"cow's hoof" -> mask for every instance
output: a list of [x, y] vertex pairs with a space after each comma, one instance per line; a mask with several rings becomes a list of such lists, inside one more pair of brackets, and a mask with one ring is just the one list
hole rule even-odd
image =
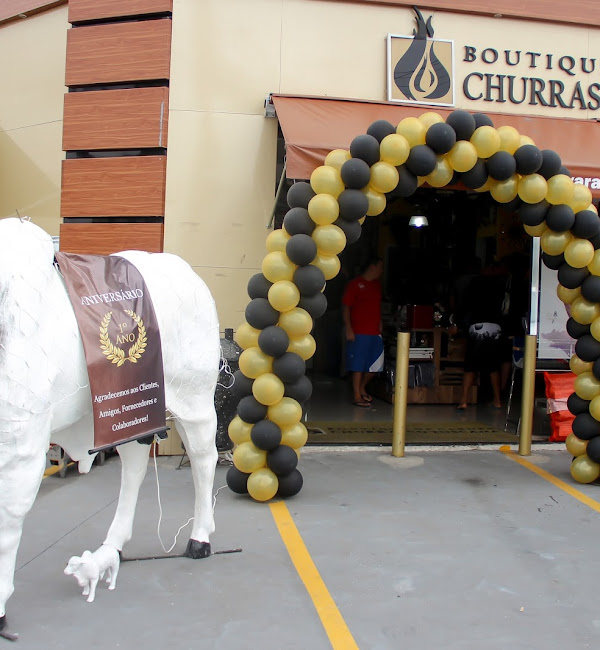
[[193, 539], [189, 539], [187, 547], [184, 556], [193, 559], [197, 559], [209, 557], [211, 554], [211, 547], [210, 543], [206, 542], [201, 542]]
[[6, 615], [4, 615], [0, 617], [0, 630], [2, 630], [6, 625]]
[[18, 641], [19, 635], [15, 633], [8, 632], [5, 628], [7, 623], [6, 619], [6, 615], [2, 615], [0, 618], [0, 637], [12, 641]]

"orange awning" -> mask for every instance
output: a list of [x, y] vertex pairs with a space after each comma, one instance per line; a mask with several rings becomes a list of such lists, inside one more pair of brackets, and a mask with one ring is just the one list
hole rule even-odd
[[[376, 120], [385, 119], [395, 125], [407, 116], [418, 116], [432, 109], [445, 118], [451, 111], [447, 109], [407, 106], [397, 104], [272, 94], [272, 98], [286, 143], [287, 165], [286, 177], [296, 179], [308, 179], [315, 168], [322, 164], [327, 154], [337, 148], [348, 149], [353, 138], [365, 132], [369, 125]], [[594, 147], [600, 135], [600, 124], [594, 120], [581, 120], [558, 118], [521, 116], [489, 113], [496, 126], [511, 125], [522, 134], [531, 137], [540, 149], [551, 149], [557, 152], [574, 178], [581, 178], [590, 188], [595, 199], [600, 197], [600, 187], [593, 189], [592, 184], [600, 186], [600, 164]]]

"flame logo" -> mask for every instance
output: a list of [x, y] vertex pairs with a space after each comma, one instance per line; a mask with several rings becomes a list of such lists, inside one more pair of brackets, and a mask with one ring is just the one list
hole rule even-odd
[[434, 50], [435, 42], [430, 40], [433, 36], [434, 31], [431, 24], [432, 15], [425, 22], [422, 15], [417, 7], [413, 7], [416, 14], [417, 30], [413, 29], [413, 40], [405, 54], [398, 61], [394, 69], [394, 82], [403, 95], [408, 99], [415, 101], [438, 99], [445, 96], [449, 91], [451, 82], [449, 73], [437, 57]]

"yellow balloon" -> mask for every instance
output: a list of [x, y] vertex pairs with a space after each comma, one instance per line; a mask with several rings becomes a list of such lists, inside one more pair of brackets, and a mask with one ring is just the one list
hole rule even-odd
[[533, 139], [528, 136], [524, 135], [520, 135], [519, 143], [519, 147], [529, 144], [530, 145], [534, 145], [535, 147], [535, 143]]
[[281, 443], [296, 449], [300, 448], [307, 443], [308, 436], [308, 432], [304, 424], [300, 422], [295, 423], [281, 428], [282, 434], [282, 438]]
[[498, 203], [508, 203], [517, 197], [519, 176], [516, 174], [504, 181], [495, 181], [490, 190], [490, 194]]
[[407, 140], [404, 136], [396, 134], [390, 134], [383, 139], [380, 144], [380, 156], [381, 160], [396, 166], [404, 164], [408, 158], [410, 151], [410, 146]]
[[566, 439], [565, 442], [567, 450], [571, 455], [577, 457], [582, 455], [586, 453], [587, 446], [589, 441], [580, 439], [571, 432]]
[[411, 147], [421, 144], [425, 144], [425, 139], [427, 127], [416, 117], [406, 117], [398, 125], [396, 129], [397, 134], [404, 136]]
[[535, 226], [524, 225], [524, 229], [530, 236], [535, 237], [539, 237], [549, 229], [544, 221], [540, 224]]
[[600, 341], [600, 318], [598, 318], [593, 321], [590, 326], [590, 332], [593, 337], [597, 340]]
[[546, 200], [553, 205], [563, 204], [567, 204], [572, 200], [574, 192], [574, 185], [571, 178], [562, 174], [551, 177], [547, 182], [547, 189]]
[[334, 168], [339, 171], [344, 163], [352, 157], [349, 151], [342, 149], [335, 149], [330, 152], [326, 157], [324, 162], [325, 166], [329, 166]]
[[438, 188], [445, 187], [453, 179], [454, 171], [445, 156], [437, 156], [436, 168], [426, 177], [426, 181], [430, 186]]
[[390, 192], [398, 186], [399, 177], [399, 173], [395, 166], [390, 163], [381, 161], [372, 164], [371, 169], [370, 186], [375, 190], [382, 193]]
[[598, 213], [598, 209], [592, 202], [590, 205], [585, 208], [585, 210], [589, 210], [595, 212], [597, 215]]
[[586, 300], [583, 296], [579, 296], [571, 303], [571, 317], [579, 323], [584, 325], [591, 324], [596, 318], [600, 316], [600, 304]]
[[425, 125], [426, 129], [427, 129], [433, 124], [437, 123], [444, 122], [444, 117], [433, 111], [429, 111], [422, 114], [417, 118], [421, 123]]
[[261, 331], [251, 326], [245, 321], [243, 324], [239, 326], [234, 336], [234, 341], [244, 349], [258, 346], [258, 337]]
[[330, 280], [337, 276], [341, 267], [340, 259], [335, 255], [329, 255], [321, 254], [318, 250], [317, 255], [311, 264], [317, 266], [323, 273], [326, 280]]
[[281, 314], [278, 323], [279, 327], [285, 330], [289, 337], [293, 337], [302, 336], [311, 332], [313, 325], [313, 320], [309, 313], [305, 310], [298, 307], [292, 309]]
[[591, 274], [595, 275], [600, 276], [600, 249], [595, 251], [594, 256], [592, 260], [588, 265], [588, 269]]
[[279, 485], [277, 476], [269, 468], [262, 468], [252, 472], [247, 481], [247, 487], [249, 495], [254, 499], [260, 502], [268, 501], [276, 495]]
[[253, 424], [244, 422], [237, 414], [231, 421], [228, 427], [228, 433], [229, 437], [235, 445], [239, 445], [243, 443], [251, 440], [250, 435]]
[[336, 199], [345, 188], [339, 170], [328, 165], [324, 165], [317, 168], [311, 173], [310, 184], [315, 194], [325, 193], [330, 194]]
[[591, 400], [589, 407], [589, 411], [592, 416], [595, 420], [600, 421], [600, 395]]
[[575, 268], [582, 268], [588, 266], [593, 260], [595, 251], [593, 245], [589, 240], [585, 239], [574, 238], [566, 247], [564, 252], [565, 260], [568, 264]]
[[479, 193], [485, 192], [490, 190], [493, 185], [496, 181], [490, 177], [488, 177], [487, 181], [481, 186], [477, 188], [475, 188], [475, 191]]
[[318, 253], [328, 255], [337, 255], [346, 247], [346, 238], [344, 233], [338, 226], [331, 224], [332, 225], [317, 226], [311, 235], [317, 246]]
[[283, 280], [275, 282], [269, 289], [268, 294], [269, 302], [273, 308], [281, 312], [284, 312], [296, 307], [300, 299], [300, 292], [294, 283], [288, 280]]
[[522, 176], [519, 182], [518, 191], [519, 196], [524, 202], [532, 204], [537, 203], [544, 199], [547, 189], [547, 184], [545, 178], [538, 174], [529, 174], [531, 175]]
[[586, 362], [582, 360], [575, 354], [573, 354], [569, 361], [569, 365], [570, 369], [574, 374], [578, 375], [584, 372], [592, 372], [593, 362]]
[[570, 472], [573, 479], [580, 483], [590, 483], [596, 480], [600, 475], [600, 464], [593, 461], [585, 454], [577, 457], [571, 462]]
[[284, 394], [285, 388], [283, 383], [274, 373], [264, 373], [257, 377], [252, 384], [252, 392], [256, 400], [262, 404], [268, 406], [276, 403], [280, 401]]
[[327, 225], [333, 223], [339, 217], [339, 205], [337, 200], [330, 194], [316, 194], [309, 202], [308, 207], [308, 211], [311, 218], [317, 225]]
[[591, 400], [600, 394], [600, 381], [597, 380], [593, 373], [589, 372], [585, 373], [582, 373], [576, 377], [574, 382], [575, 390], [578, 396], [585, 400]]
[[266, 248], [268, 252], [285, 252], [286, 248], [286, 245], [290, 238], [290, 236], [285, 230], [281, 229], [276, 229], [269, 234], [266, 239]]
[[569, 289], [559, 284], [557, 287], [557, 294], [559, 298], [563, 303], [568, 304], [572, 304], [574, 300], [581, 296], [581, 291], [580, 287], [573, 289]]
[[592, 195], [590, 189], [579, 183], [574, 183], [573, 188], [573, 196], [571, 200], [568, 204], [574, 211], [576, 213], [585, 209], [592, 201]]
[[366, 216], [365, 216], [358, 219], [358, 223], [362, 226], [364, 223], [366, 219]]
[[236, 447], [233, 453], [233, 462], [236, 468], [242, 472], [247, 473], [253, 472], [265, 466], [266, 462], [266, 451], [258, 449], [251, 441], [241, 443], [241, 444]]
[[497, 152], [499, 150], [501, 142], [500, 136], [495, 128], [487, 124], [476, 129], [470, 139], [471, 144], [472, 143], [476, 150], [478, 157], [487, 159]]
[[367, 196], [368, 202], [367, 216], [376, 216], [382, 213], [386, 206], [386, 198], [384, 194], [376, 190], [369, 185], [366, 189], [360, 190]]
[[541, 236], [540, 243], [542, 250], [549, 255], [559, 255], [564, 252], [567, 246], [573, 238], [573, 235], [568, 231], [558, 232], [547, 229]]
[[283, 397], [279, 402], [268, 407], [267, 417], [276, 424], [278, 424], [280, 427], [292, 425], [300, 421], [302, 416], [302, 408], [297, 401], [289, 397]]
[[478, 157], [476, 149], [472, 143], [464, 140], [459, 140], [446, 155], [449, 163], [454, 170], [458, 172], [466, 172], [472, 169], [475, 165], [478, 159]]
[[510, 126], [500, 126], [497, 130], [501, 140], [499, 150], [506, 151], [513, 155], [520, 145], [520, 135], [514, 127]]
[[264, 373], [271, 372], [272, 366], [273, 358], [263, 353], [258, 346], [246, 349], [242, 352], [239, 358], [239, 368], [246, 377], [253, 379], [255, 379]]
[[296, 353], [305, 361], [311, 358], [314, 354], [316, 350], [316, 343], [314, 338], [309, 334], [305, 334], [304, 336], [298, 337], [291, 337], [287, 351]]
[[263, 260], [261, 266], [262, 272], [266, 279], [273, 283], [284, 280], [292, 280], [295, 271], [297, 267], [287, 256], [285, 252], [280, 251], [276, 251], [267, 254]]

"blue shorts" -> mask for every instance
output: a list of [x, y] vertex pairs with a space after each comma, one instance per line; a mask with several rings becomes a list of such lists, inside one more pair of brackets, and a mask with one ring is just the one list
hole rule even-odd
[[346, 348], [347, 370], [351, 372], [379, 372], [383, 370], [384, 362], [384, 348], [382, 336], [376, 335], [355, 335], [355, 341], [347, 341]]

